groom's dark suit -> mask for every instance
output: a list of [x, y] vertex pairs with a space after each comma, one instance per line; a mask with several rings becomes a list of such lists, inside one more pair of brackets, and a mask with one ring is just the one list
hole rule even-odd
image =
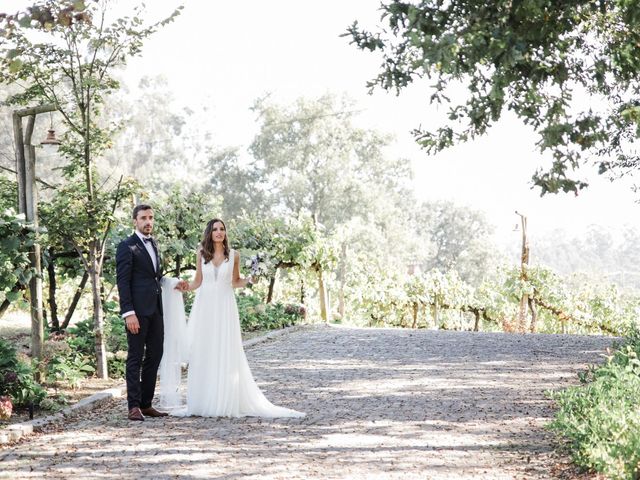
[[158, 250], [154, 240], [150, 240], [156, 257], [157, 271], [143, 241], [135, 233], [118, 244], [116, 259], [117, 282], [120, 304], [120, 314], [135, 312], [140, 325], [139, 333], [134, 334], [127, 330], [128, 354], [126, 365], [127, 398], [129, 409], [136, 407], [143, 409], [151, 407], [155, 389], [157, 373], [163, 351], [164, 331], [160, 280], [162, 276]]

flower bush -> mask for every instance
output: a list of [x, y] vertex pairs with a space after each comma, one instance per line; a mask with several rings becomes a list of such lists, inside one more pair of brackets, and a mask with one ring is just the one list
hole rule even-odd
[[0, 396], [0, 420], [9, 420], [12, 414], [13, 408], [10, 396]]
[[46, 396], [46, 392], [36, 381], [34, 375], [34, 370], [29, 360], [19, 358], [18, 352], [14, 346], [4, 339], [0, 339], [0, 396], [9, 398], [12, 406], [26, 406], [30, 404], [38, 405]]

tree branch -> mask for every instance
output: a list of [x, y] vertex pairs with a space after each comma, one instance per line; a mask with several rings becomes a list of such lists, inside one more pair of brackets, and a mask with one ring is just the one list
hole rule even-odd
[[[106, 243], [107, 238], [109, 233], [112, 221], [110, 217], [107, 223], [103, 237], [100, 246], [100, 256], [98, 262], [98, 267], [102, 272], [102, 268], [104, 260], [104, 254]], [[123, 179], [123, 175], [121, 175], [117, 185], [116, 192], [111, 213], [111, 218], [114, 215], [117, 207], [120, 195], [121, 184]]]

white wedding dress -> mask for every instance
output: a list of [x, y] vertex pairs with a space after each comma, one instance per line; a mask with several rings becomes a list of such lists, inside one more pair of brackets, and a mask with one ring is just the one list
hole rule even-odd
[[[159, 371], [160, 379], [159, 394], [161, 407], [178, 416], [227, 417], [255, 416], [268, 418], [285, 417], [303, 417], [305, 413], [274, 405], [266, 398], [254, 380], [243, 349], [238, 311], [232, 283], [235, 250], [231, 250], [229, 260], [216, 267], [212, 262], [202, 263], [202, 282], [196, 293], [187, 325], [182, 300], [182, 294], [174, 289], [178, 279], [167, 279], [163, 286], [163, 298], [165, 329], [165, 341], [163, 359]], [[185, 396], [181, 367], [184, 362], [189, 363]]]

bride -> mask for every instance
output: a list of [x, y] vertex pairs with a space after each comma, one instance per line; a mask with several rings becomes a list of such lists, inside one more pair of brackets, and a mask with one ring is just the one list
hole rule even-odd
[[[238, 311], [233, 289], [251, 285], [251, 278], [240, 278], [240, 260], [239, 253], [229, 248], [224, 221], [216, 218], [209, 221], [204, 232], [202, 243], [197, 253], [196, 274], [192, 282], [170, 278], [164, 287], [165, 306], [165, 352], [160, 371], [160, 402], [170, 409], [174, 415], [190, 415], [208, 417], [226, 416], [231, 417], [251, 416], [268, 417], [302, 417], [304, 413], [274, 405], [265, 397], [254, 380], [243, 349]], [[196, 294], [186, 327], [184, 321], [184, 310], [181, 292], [196, 290]], [[187, 379], [186, 406], [180, 405], [181, 363], [186, 360], [189, 365]]]

